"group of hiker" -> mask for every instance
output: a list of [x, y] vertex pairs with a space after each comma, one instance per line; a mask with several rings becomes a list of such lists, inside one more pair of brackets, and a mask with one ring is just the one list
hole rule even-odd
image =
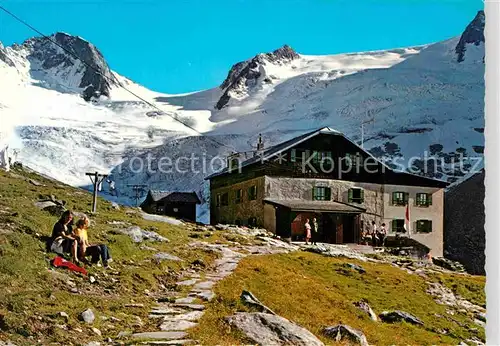
[[319, 237], [319, 227], [316, 218], [313, 218], [313, 219], [311, 223], [309, 219], [306, 219], [305, 226], [304, 224], [306, 234], [305, 238], [305, 242], [307, 246], [311, 241], [313, 245], [316, 245]]
[[[385, 241], [387, 236], [387, 232], [385, 223], [382, 223], [379, 228], [374, 220], [373, 220], [369, 229], [362, 231], [360, 239], [360, 243], [366, 245], [371, 245], [375, 247], [385, 246]], [[307, 245], [311, 244], [316, 245], [320, 239], [320, 235], [318, 223], [315, 217], [312, 221], [308, 218], [304, 224], [305, 236], [305, 244]]]
[[[110, 268], [109, 263], [112, 260], [107, 246], [103, 244], [90, 244], [88, 240], [88, 235], [87, 231], [91, 221], [86, 217], [82, 217], [75, 224], [73, 213], [69, 210], [65, 210], [61, 217], [56, 223], [53, 228], [49, 247], [51, 251], [61, 255], [70, 254], [72, 261], [76, 264], [80, 263], [101, 265], [106, 268]], [[89, 255], [91, 257], [90, 262], [86, 259]]]
[[365, 245], [371, 245], [376, 247], [385, 246], [385, 241], [387, 236], [387, 232], [385, 223], [382, 223], [379, 228], [374, 220], [371, 225], [371, 226], [368, 230], [364, 230], [361, 234], [361, 243]]

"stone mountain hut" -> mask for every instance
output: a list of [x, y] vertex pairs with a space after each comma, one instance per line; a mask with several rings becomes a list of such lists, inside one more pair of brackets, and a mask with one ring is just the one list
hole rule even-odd
[[301, 135], [266, 149], [260, 144], [261, 154], [230, 166], [206, 178], [210, 183], [210, 216], [212, 224], [223, 223], [250, 226], [263, 227], [285, 239], [299, 240], [304, 238], [304, 224], [307, 219], [317, 218], [321, 242], [341, 244], [358, 242], [362, 230], [366, 230], [373, 220], [379, 225], [385, 223], [390, 236], [405, 235], [405, 212], [407, 204], [411, 210], [411, 238], [431, 249], [433, 256], [441, 256], [443, 252], [443, 211], [444, 189], [449, 183], [395, 170], [387, 166], [341, 133], [331, 128], [325, 127]]

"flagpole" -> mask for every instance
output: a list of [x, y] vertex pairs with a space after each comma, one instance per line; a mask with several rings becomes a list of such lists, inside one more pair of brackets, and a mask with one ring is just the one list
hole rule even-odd
[[411, 218], [409, 206], [409, 202], [408, 200], [405, 210], [405, 220], [404, 227], [408, 234], [407, 233], [408, 238], [411, 238]]
[[408, 238], [412, 239], [411, 238], [411, 217], [409, 205], [409, 200], [407, 203], [408, 225]]

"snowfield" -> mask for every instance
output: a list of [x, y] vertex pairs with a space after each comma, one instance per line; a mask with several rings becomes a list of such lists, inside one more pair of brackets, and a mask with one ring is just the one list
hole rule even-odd
[[[474, 20], [462, 35], [465, 49], [463, 61], [458, 62], [456, 50], [461, 36], [424, 46], [369, 52], [319, 56], [302, 55], [284, 50], [290, 57], [282, 58], [283, 49], [236, 64], [230, 72], [224, 86], [189, 94], [169, 95], [155, 92], [135, 83], [111, 70], [95, 47], [83, 39], [61, 34], [63, 39], [78, 45], [111, 77], [108, 83], [61, 49], [47, 48], [47, 44], [34, 41], [13, 47], [0, 47], [0, 146], [18, 150], [17, 160], [40, 172], [72, 185], [87, 187], [90, 183], [84, 172], [97, 171], [110, 174], [116, 184], [118, 195], [110, 195], [106, 183], [101, 192], [106, 198], [125, 204], [134, 203], [130, 184], [146, 184], [153, 189], [198, 192], [203, 203], [208, 197], [208, 185], [202, 179], [222, 166], [224, 157], [232, 151], [247, 151], [255, 149], [258, 135], [262, 134], [267, 147], [319, 127], [330, 126], [359, 142], [361, 138], [361, 122], [371, 119], [364, 127], [364, 147], [388, 163], [398, 158], [421, 157], [430, 152], [449, 160], [459, 154], [481, 158], [484, 147], [484, 41], [470, 42], [465, 40], [471, 28], [476, 30], [481, 21]], [[178, 167], [181, 171], [158, 171], [158, 159], [168, 157], [174, 164], [179, 158], [194, 156], [200, 160], [191, 168], [187, 159]], [[86, 102], [82, 96], [88, 86], [83, 82], [90, 79], [95, 97]], [[201, 204], [198, 214], [200, 222], [208, 221], [207, 204]], [[138, 169], [137, 163], [153, 156], [152, 169]], [[443, 179], [456, 177], [455, 173], [438, 172], [432, 176]], [[152, 107], [127, 92], [124, 87], [158, 107]], [[181, 120], [197, 130], [191, 130], [172, 118]]]

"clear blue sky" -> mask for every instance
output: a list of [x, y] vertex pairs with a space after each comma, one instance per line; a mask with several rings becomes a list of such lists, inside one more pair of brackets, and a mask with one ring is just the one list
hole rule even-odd
[[[481, 0], [222, 0], [100, 0], [47, 0], [0, 0], [1, 4], [46, 34], [62, 31], [83, 37], [96, 45], [104, 55], [112, 69], [151, 89], [169, 93], [189, 92], [214, 87], [222, 82], [232, 64], [251, 57], [260, 52], [272, 51], [286, 43], [302, 54], [327, 54], [392, 48], [429, 43], [459, 35], [484, 4]], [[8, 45], [36, 35], [0, 11], [0, 41]]]

